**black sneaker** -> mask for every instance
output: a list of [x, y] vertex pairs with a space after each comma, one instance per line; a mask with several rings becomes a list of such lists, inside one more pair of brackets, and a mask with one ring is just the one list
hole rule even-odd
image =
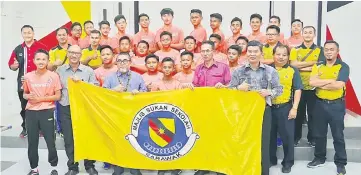
[[19, 137], [23, 138], [27, 137], [27, 134], [26, 129], [23, 129], [19, 136]]
[[58, 174], [57, 170], [52, 170], [50, 173], [50, 175], [58, 175]]
[[39, 172], [37, 171], [32, 170], [26, 175], [39, 175]]
[[98, 175], [98, 173], [96, 169], [95, 168], [91, 168], [85, 171], [90, 175]]
[[315, 158], [314, 160], [313, 158], [313, 161], [307, 164], [307, 167], [310, 168], [315, 168], [325, 166], [325, 161], [321, 161], [321, 160]]
[[299, 142], [300, 144], [300, 139], [296, 139], [294, 142], [294, 145], [295, 147], [298, 146]]
[[308, 144], [312, 147], [314, 148], [315, 146], [316, 145], [314, 141], [309, 141]]
[[171, 175], [178, 175], [182, 173], [182, 171], [178, 169], [177, 170], [173, 170], [171, 171]]
[[337, 172], [338, 174], [336, 175], [345, 175], [346, 173], [346, 171], [345, 166], [337, 166]]
[[75, 170], [70, 170], [64, 175], [76, 175], [80, 172]]
[[282, 173], [290, 173], [291, 171], [291, 167], [289, 166], [283, 166], [281, 170], [282, 170]]
[[165, 175], [166, 171], [167, 170], [158, 170], [158, 171], [157, 175]]

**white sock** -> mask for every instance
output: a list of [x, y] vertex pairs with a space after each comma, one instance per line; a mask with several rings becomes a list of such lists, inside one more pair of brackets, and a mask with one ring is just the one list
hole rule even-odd
[[38, 172], [38, 168], [37, 167], [31, 170], [34, 170], [32, 171]]
[[58, 171], [58, 170], [57, 166], [52, 166], [52, 169]]

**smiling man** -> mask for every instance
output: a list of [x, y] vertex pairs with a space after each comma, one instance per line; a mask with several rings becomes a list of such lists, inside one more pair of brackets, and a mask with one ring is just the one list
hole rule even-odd
[[264, 43], [266, 42], [266, 35], [260, 31], [261, 26], [263, 25], [262, 20], [262, 16], [259, 14], [252, 14], [250, 17], [250, 24], [252, 31], [252, 32], [248, 37], [249, 41], [255, 40], [258, 41], [263, 44]]
[[200, 52], [200, 48], [203, 41], [207, 40], [207, 34], [206, 30], [202, 25], [201, 23], [203, 19], [202, 12], [200, 9], [192, 9], [190, 13], [190, 20], [192, 24], [194, 29], [193, 30], [190, 34], [190, 36], [194, 37], [196, 41], [195, 44], [196, 45], [195, 49], [195, 53], [199, 53]]
[[231, 23], [230, 28], [233, 34], [233, 35], [226, 40], [227, 46], [230, 46], [236, 44], [236, 40], [241, 36], [242, 36], [241, 32], [242, 28], [242, 20], [240, 18], [236, 17], [232, 19]]

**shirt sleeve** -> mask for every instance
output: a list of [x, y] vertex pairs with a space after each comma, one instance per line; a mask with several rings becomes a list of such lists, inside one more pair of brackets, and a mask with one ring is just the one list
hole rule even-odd
[[279, 75], [278, 74], [276, 70], [272, 68], [273, 69], [271, 73], [271, 98], [274, 98], [280, 96], [283, 92], [283, 87], [280, 83]]
[[111, 85], [111, 81], [110, 83], [111, 78], [111, 74], [110, 76], [107, 76], [104, 81], [102, 85], [103, 88], [111, 89], [112, 88]]
[[192, 83], [194, 86], [199, 87], [199, 81], [198, 77], [199, 71], [199, 67], [197, 67], [195, 71]]
[[349, 77], [349, 66], [347, 64], [343, 63], [341, 63], [342, 66], [339, 72], [338, 76], [337, 81], [342, 81], [346, 83], [348, 81]]
[[143, 80], [142, 76], [139, 76], [140, 82], [139, 91], [142, 92], [147, 92], [147, 87], [146, 87], [144, 79]]
[[183, 43], [184, 41], [184, 33], [182, 29], [179, 29], [179, 43]]
[[28, 76], [25, 75], [24, 78], [23, 89], [25, 93], [30, 93], [30, 90], [28, 86]]
[[155, 41], [156, 43], [160, 42], [160, 38], [161, 30], [162, 29], [157, 30], [155, 37]]
[[228, 87], [229, 88], [233, 89], [238, 88], [236, 87], [242, 83], [244, 82], [240, 82], [239, 75], [239, 71], [236, 69], [232, 74], [231, 80]]
[[49, 53], [49, 61], [50, 63], [54, 63], [56, 60], [55, 55], [55, 51], [54, 50], [50, 50]]
[[299, 69], [293, 68], [295, 67], [292, 67], [294, 71], [293, 79], [293, 83], [292, 86], [293, 84], [293, 89], [295, 90], [299, 90], [303, 89], [303, 86], [300, 74], [298, 70]]
[[318, 75], [318, 67], [316, 63], [312, 68], [310, 76], [312, 76], [310, 77], [314, 76]]
[[297, 52], [298, 52], [296, 48], [292, 48], [290, 54], [289, 60], [292, 61], [298, 60], [297, 59]]
[[94, 70], [93, 71], [90, 67], [89, 69], [91, 69], [89, 75], [89, 83], [94, 85], [99, 86], [99, 82], [97, 80], [95, 75]]
[[82, 51], [82, 55], [80, 60], [82, 60], [80, 61], [86, 60], [87, 56], [88, 56], [86, 50], [87, 49], [83, 49]]
[[53, 76], [54, 82], [53, 86], [54, 84], [54, 91], [57, 91], [62, 89], [62, 88], [59, 75], [57, 74], [56, 74]]
[[15, 50], [13, 50], [8, 62], [9, 69], [11, 65], [14, 64], [14, 63], [16, 59], [16, 57]]
[[231, 79], [231, 75], [230, 70], [228, 66], [225, 66], [224, 82], [224, 85], [228, 85], [230, 83]]

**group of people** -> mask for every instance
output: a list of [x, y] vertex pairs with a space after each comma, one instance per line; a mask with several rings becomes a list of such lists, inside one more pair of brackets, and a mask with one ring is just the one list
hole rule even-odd
[[[110, 24], [107, 20], [99, 22], [99, 30], [95, 30], [93, 22], [87, 21], [82, 25], [77, 22], [72, 23], [70, 37], [67, 28], [56, 29], [57, 46], [48, 51], [47, 46], [34, 39], [34, 28], [25, 24], [21, 29], [24, 42], [14, 49], [8, 63], [11, 70], [18, 71], [18, 95], [22, 106], [21, 115], [23, 119], [21, 137], [28, 137], [28, 153], [31, 169], [29, 175], [38, 175], [38, 152], [39, 134], [44, 136], [49, 152], [48, 162], [54, 167], [50, 175], [57, 175], [58, 156], [55, 146], [55, 118], [60, 125], [64, 140], [66, 153], [68, 157], [68, 171], [65, 175], [74, 175], [79, 173], [78, 163], [74, 161], [74, 145], [68, 89], [68, 78], [76, 82], [81, 81], [106, 88], [120, 93], [129, 92], [133, 94], [201, 87], [229, 88], [244, 91], [255, 91], [265, 98], [266, 103], [262, 127], [262, 175], [268, 175], [270, 166], [277, 165], [276, 151], [278, 134], [283, 142], [284, 157], [281, 171], [289, 174], [294, 163], [294, 146], [297, 146], [301, 138], [303, 120], [308, 116], [308, 143], [315, 148], [315, 158], [307, 166], [313, 168], [325, 165], [326, 155], [327, 128], [329, 123], [334, 140], [335, 152], [335, 161], [338, 175], [346, 174], [345, 166], [347, 162], [343, 132], [345, 109], [345, 85], [349, 76], [349, 66], [337, 58], [340, 46], [335, 40], [326, 41], [323, 46], [317, 46], [314, 41], [316, 30], [313, 26], [306, 26], [298, 19], [292, 21], [292, 36], [288, 39], [284, 39], [279, 27], [281, 20], [277, 15], [271, 17], [265, 34], [260, 31], [263, 16], [253, 13], [250, 18], [252, 32], [248, 37], [241, 34], [242, 20], [236, 17], [230, 22], [233, 35], [226, 39], [221, 30], [222, 15], [217, 13], [211, 14], [210, 23], [213, 33], [208, 37], [202, 25], [202, 11], [198, 9], [191, 10], [190, 19], [195, 28], [188, 36], [184, 37], [183, 31], [172, 24], [174, 12], [168, 7], [159, 12], [165, 25], [154, 34], [149, 29], [149, 15], [139, 14], [140, 31], [132, 37], [125, 33], [127, 23], [124, 15], [118, 15], [113, 20], [119, 32], [113, 38], [109, 37]], [[84, 165], [88, 174], [93, 175], [99, 174], [94, 167], [94, 160], [85, 160]], [[114, 166], [114, 175], [121, 175], [125, 168]], [[130, 169], [132, 175], [141, 175], [140, 170]], [[200, 170], [195, 172], [196, 175], [205, 175], [208, 171]], [[169, 170], [172, 175], [180, 174], [182, 170]], [[80, 38], [83, 28], [87, 35], [85, 38]], [[109, 164], [104, 162], [104, 168], [109, 168]], [[167, 171], [158, 171], [159, 175], [163, 174]], [[53, 116], [55, 108], [57, 117]]]

